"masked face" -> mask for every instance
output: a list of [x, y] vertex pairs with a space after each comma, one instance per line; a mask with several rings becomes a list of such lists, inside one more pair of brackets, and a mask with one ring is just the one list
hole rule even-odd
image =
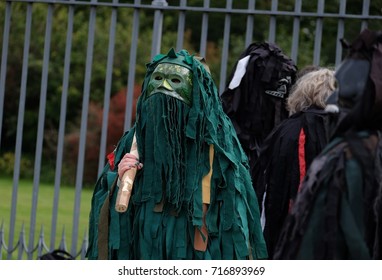
[[192, 75], [191, 71], [187, 68], [179, 65], [168, 63], [162, 63], [157, 66], [154, 71], [150, 79], [148, 86], [148, 97], [149, 97], [157, 93], [160, 93], [168, 95], [178, 99], [191, 106], [192, 80]]

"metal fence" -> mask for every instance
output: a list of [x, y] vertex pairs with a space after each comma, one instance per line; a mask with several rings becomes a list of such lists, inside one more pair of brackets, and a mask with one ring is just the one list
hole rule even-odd
[[[84, 259], [87, 246], [87, 235], [80, 232], [80, 225], [86, 224], [87, 220], [80, 220], [80, 208], [91, 202], [81, 200], [84, 169], [87, 163], [85, 156], [89, 118], [89, 105], [92, 98], [92, 74], [98, 58], [96, 44], [98, 21], [100, 17], [98, 13], [101, 9], [108, 12], [102, 14], [108, 25], [103, 85], [103, 100], [97, 100], [103, 107], [99, 149], [98, 173], [100, 173], [105, 163], [109, 111], [113, 85], [116, 81], [113, 77], [116, 69], [115, 61], [120, 60], [128, 61], [123, 70], [126, 75], [126, 98], [123, 131], [129, 130], [132, 120], [134, 86], [139, 82], [136, 73], [151, 58], [142, 54], [139, 44], [143, 40], [152, 41], [148, 48], [151, 56], [164, 51], [164, 46], [172, 45], [176, 50], [188, 47], [194, 48], [199, 55], [217, 63], [210, 65], [220, 91], [224, 90], [227, 76], [239, 54], [253, 41], [264, 40], [283, 46], [287, 55], [301, 66], [308, 64], [337, 66], [342, 59], [343, 55], [339, 39], [357, 33], [367, 27], [380, 29], [382, 1], [326, 1], [296, 0], [282, 1], [228, 0], [224, 1], [202, 0], [152, 1], [130, 0], [2, 0], [0, 4], [0, 26], [2, 33], [0, 81], [0, 160], [11, 145], [4, 144], [10, 132], [14, 133], [12, 186], [0, 186], [10, 193], [10, 206], [0, 212], [0, 255], [2, 259], [30, 259], [57, 248], [65, 249], [77, 258]], [[86, 10], [87, 35], [83, 33], [85, 61], [82, 70], [84, 80], [76, 92], [81, 92], [82, 104], [80, 112], [78, 152], [75, 175], [71, 243], [67, 250], [65, 230], [58, 234], [61, 227], [58, 217], [63, 210], [58, 207], [62, 177], [67, 114], [70, 101], [70, 82], [75, 74], [72, 68], [75, 21]], [[59, 120], [55, 128], [56, 134], [55, 160], [50, 231], [50, 244], [45, 240], [43, 227], [38, 228], [38, 208], [41, 174], [46, 172], [41, 162], [44, 158], [47, 112], [47, 97], [51, 97], [52, 54], [59, 49], [57, 45], [52, 45], [52, 37], [58, 35], [51, 30], [54, 24], [66, 25], [64, 40], [58, 43], [64, 46], [60, 70], [61, 81], [54, 86], [59, 89], [57, 113]], [[30, 189], [32, 199], [27, 226], [22, 225], [19, 233], [16, 228], [18, 204], [23, 203], [19, 197], [20, 174], [25, 171], [22, 163], [26, 133], [30, 128], [36, 131], [33, 171], [33, 185]], [[125, 57], [116, 58], [118, 31], [121, 10], [129, 10], [129, 47]], [[44, 11], [44, 22], [40, 23], [44, 28], [42, 57], [37, 65], [31, 65], [35, 54], [31, 46], [35, 41], [33, 20], [36, 16], [36, 6], [39, 12]], [[38, 107], [34, 128], [26, 127], [25, 122], [31, 115], [25, 115], [25, 107], [30, 102], [28, 90], [31, 84], [39, 84]], [[173, 22], [175, 38], [162, 42], [169, 32], [166, 22], [168, 18]], [[17, 101], [17, 110], [6, 110], [10, 98]], [[11, 132], [4, 125], [5, 121], [15, 119], [15, 126]], [[40, 69], [40, 75], [31, 77], [29, 72], [32, 67]], [[22, 12], [23, 32], [15, 31], [20, 18]], [[215, 42], [214, 57], [210, 57], [209, 46], [211, 41]], [[151, 25], [151, 33], [142, 33], [142, 25]], [[15, 75], [13, 61], [19, 61], [19, 72]], [[190, 29], [193, 33], [193, 47], [187, 38]], [[64, 17], [56, 12], [58, 8], [65, 9]], [[324, 45], [330, 45], [331, 51], [325, 52]], [[19, 87], [14, 80], [15, 76], [19, 79]], [[16, 52], [17, 48], [22, 50], [22, 55]], [[17, 88], [12, 94], [7, 91]], [[57, 235], [61, 237], [57, 245]]]

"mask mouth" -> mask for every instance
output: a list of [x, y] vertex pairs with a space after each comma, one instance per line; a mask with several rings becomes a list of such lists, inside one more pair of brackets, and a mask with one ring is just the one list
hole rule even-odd
[[164, 88], [160, 88], [155, 91], [150, 93], [147, 97], [146, 100], [155, 95], [160, 94], [166, 95], [179, 100], [181, 101], [189, 107], [191, 107], [191, 103], [190, 100], [187, 100], [180, 95], [176, 92], [167, 90]]
[[289, 76], [285, 77], [287, 78], [283, 78], [278, 81], [276, 88], [276, 90], [270, 89], [265, 90], [265, 93], [271, 96], [272, 96], [283, 99], [285, 98], [288, 92], [288, 87], [291, 83], [291, 77]]

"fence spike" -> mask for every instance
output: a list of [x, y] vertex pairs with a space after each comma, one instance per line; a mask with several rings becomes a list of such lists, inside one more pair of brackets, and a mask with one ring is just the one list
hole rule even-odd
[[13, 248], [15, 250], [18, 246], [18, 260], [21, 260], [23, 255], [24, 250], [27, 254], [29, 253], [26, 245], [25, 236], [25, 225], [23, 220], [21, 230], [20, 232], [18, 244]]
[[60, 243], [59, 248], [61, 250], [67, 251], [66, 241], [65, 232], [65, 226], [64, 224], [63, 229]]
[[86, 254], [88, 246], [88, 231], [89, 230], [85, 229], [83, 240], [81, 248], [81, 259], [86, 259]]
[[43, 253], [43, 251], [45, 248], [47, 252], [49, 251], [45, 244], [44, 237], [44, 228], [42, 224], [41, 226], [38, 242], [38, 246], [37, 244], [38, 251], [37, 255], [38, 259], [40, 258]]

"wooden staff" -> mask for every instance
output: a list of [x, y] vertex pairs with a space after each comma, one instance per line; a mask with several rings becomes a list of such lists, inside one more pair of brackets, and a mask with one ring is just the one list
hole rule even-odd
[[[118, 212], [124, 212], [127, 210], [132, 191], [133, 187], [134, 180], [136, 175], [137, 169], [136, 167], [132, 167], [124, 173], [119, 188], [116, 201], [115, 210]], [[139, 157], [136, 139], [136, 137], [134, 133], [132, 145], [130, 151], [130, 153], [136, 156], [137, 160], [139, 160]]]

